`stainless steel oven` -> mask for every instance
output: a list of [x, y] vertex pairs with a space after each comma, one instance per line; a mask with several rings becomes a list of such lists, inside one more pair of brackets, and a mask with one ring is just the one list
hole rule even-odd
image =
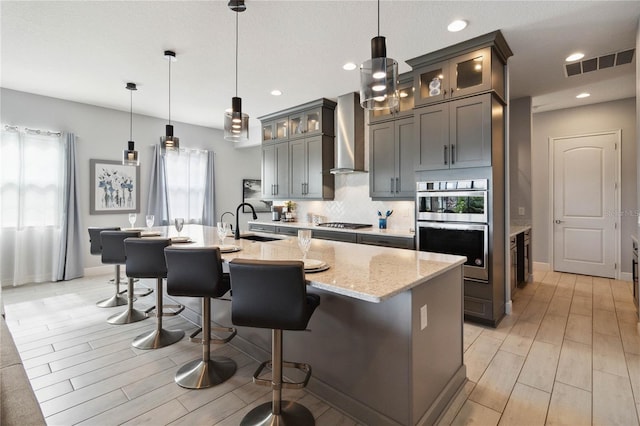
[[488, 281], [488, 224], [480, 224], [448, 223], [441, 222], [419, 221], [416, 229], [418, 250], [425, 251], [466, 256], [467, 260], [464, 266], [464, 277], [479, 280]]
[[467, 260], [464, 266], [464, 278], [488, 282], [489, 276], [489, 234], [488, 211], [488, 179], [476, 179], [475, 180], [418, 182], [416, 196], [416, 226], [418, 250], [466, 256]]
[[487, 204], [487, 179], [478, 179], [478, 180], [418, 182], [416, 196], [416, 218], [419, 222], [423, 220], [434, 221], [459, 222], [488, 223]]

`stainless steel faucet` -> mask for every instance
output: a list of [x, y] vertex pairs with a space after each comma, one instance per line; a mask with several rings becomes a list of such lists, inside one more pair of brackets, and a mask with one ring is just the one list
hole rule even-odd
[[249, 203], [244, 202], [237, 206], [235, 217], [236, 219], [236, 228], [234, 236], [234, 239], [240, 239], [239, 220], [239, 213], [240, 209], [244, 206], [246, 206], [250, 207], [253, 216], [253, 220], [257, 220], [257, 216], [254, 207]]

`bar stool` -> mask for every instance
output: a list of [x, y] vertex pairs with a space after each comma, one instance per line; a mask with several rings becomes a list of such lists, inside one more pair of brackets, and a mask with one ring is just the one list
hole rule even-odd
[[[221, 339], [215, 339], [211, 337], [211, 298], [220, 298], [230, 290], [229, 276], [222, 273], [222, 264], [219, 247], [195, 248], [184, 248], [168, 247], [164, 249], [167, 266], [167, 294], [176, 296], [202, 297], [202, 326], [190, 336], [190, 341], [202, 344], [202, 358], [194, 360], [182, 366], [175, 375], [175, 382], [182, 387], [192, 389], [198, 389], [207, 388], [224, 382], [234, 374], [237, 368], [236, 363], [228, 357], [216, 356], [210, 357], [210, 343], [224, 344], [230, 341], [236, 334], [236, 330], [232, 328], [220, 327], [213, 327], [214, 331], [231, 333], [228, 337]], [[197, 340], [196, 336], [202, 331], [202, 338]]]
[[[100, 235], [102, 246], [102, 263], [107, 264], [113, 264], [117, 266], [117, 276], [119, 276], [119, 266], [126, 264], [126, 257], [124, 243], [124, 239], [132, 237], [140, 237], [140, 231], [102, 231]], [[128, 278], [127, 301], [127, 310], [108, 318], [107, 322], [111, 324], [118, 325], [132, 323], [146, 319], [146, 314], [133, 308], [134, 296], [134, 283], [132, 278]]]
[[[127, 276], [131, 278], [156, 278], [156, 305], [144, 311], [147, 316], [155, 309], [156, 327], [153, 331], [141, 334], [133, 340], [132, 345], [139, 349], [155, 349], [167, 346], [177, 342], [185, 335], [183, 330], [166, 330], [162, 328], [162, 316], [171, 316], [179, 314], [185, 307], [181, 305], [163, 305], [163, 279], [167, 277], [167, 268], [164, 253], [164, 249], [172, 243], [169, 238], [129, 238], [124, 241], [126, 256], [126, 268]], [[174, 308], [174, 312], [164, 313], [163, 307]]]
[[[95, 304], [99, 307], [105, 308], [126, 305], [127, 303], [127, 298], [123, 296], [119, 289], [120, 279], [120, 264], [115, 264], [115, 275], [113, 281], [116, 285], [115, 295], [107, 299], [98, 302]], [[98, 255], [102, 256], [102, 245], [100, 233], [103, 231], [119, 231], [120, 227], [90, 227], [88, 228], [90, 243], [90, 253], [93, 255]]]
[[[281, 388], [293, 388], [297, 389], [305, 387], [311, 375], [311, 365], [283, 361], [282, 346], [282, 330], [305, 330], [312, 314], [320, 302], [319, 296], [306, 293], [306, 285], [303, 263], [299, 261], [268, 261], [241, 259], [234, 259], [229, 264], [233, 296], [232, 303], [232, 321], [234, 325], [272, 329], [272, 359], [262, 363], [253, 375], [254, 383], [272, 387], [272, 402], [262, 404], [250, 411], [241, 421], [241, 426], [258, 425], [314, 425], [315, 421], [310, 411], [302, 405], [294, 402], [281, 400]], [[282, 367], [300, 369], [306, 373], [304, 380], [296, 383], [283, 381], [282, 374]], [[266, 365], [272, 369], [272, 379], [268, 380], [259, 378], [260, 374]]]

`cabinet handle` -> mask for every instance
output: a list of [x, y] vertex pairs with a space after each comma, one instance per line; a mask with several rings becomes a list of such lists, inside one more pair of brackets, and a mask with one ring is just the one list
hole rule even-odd
[[390, 178], [390, 193], [394, 193], [394, 178], [392, 178], [394, 177]]
[[397, 176], [395, 179], [396, 183], [395, 190], [396, 193], [400, 192], [399, 189], [400, 185], [399, 184], [399, 179]]
[[447, 98], [446, 97], [447, 93], [447, 89], [443, 89], [443, 97]]
[[452, 165], [455, 163], [455, 146], [453, 143], [451, 146], [451, 161], [450, 161]]
[[271, 186], [271, 195], [275, 195], [275, 186], [273, 183]]
[[448, 148], [445, 144], [444, 146], [444, 164], [447, 165], [448, 163], [448, 158], [447, 154]]
[[273, 195], [277, 195], [279, 191], [279, 185], [277, 184], [275, 184], [275, 194]]

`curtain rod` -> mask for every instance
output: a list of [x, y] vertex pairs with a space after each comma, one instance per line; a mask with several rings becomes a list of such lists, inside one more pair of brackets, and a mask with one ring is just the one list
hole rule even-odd
[[[23, 130], [27, 133], [31, 134], [35, 134], [49, 136], [58, 136], [58, 137], [62, 135], [62, 132], [58, 131], [54, 131], [35, 129], [24, 127]], [[18, 126], [6, 125], [4, 127], [5, 132], [6, 131], [12, 131], [17, 132], [21, 130]]]

